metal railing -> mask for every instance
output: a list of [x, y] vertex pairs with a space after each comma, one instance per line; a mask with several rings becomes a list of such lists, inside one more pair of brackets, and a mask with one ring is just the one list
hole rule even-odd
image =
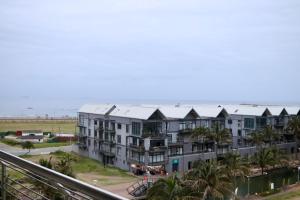
[[70, 200], [74, 199], [79, 200], [90, 199], [103, 200], [128, 200], [128, 199], [117, 195], [105, 190], [101, 189], [55, 171], [31, 162], [0, 150], [1, 176], [1, 200], [14, 199], [30, 199], [38, 200], [63, 199]]

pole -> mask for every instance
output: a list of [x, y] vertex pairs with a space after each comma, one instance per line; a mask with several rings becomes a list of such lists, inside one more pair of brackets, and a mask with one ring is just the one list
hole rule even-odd
[[299, 177], [300, 165], [298, 168], [298, 182], [299, 184], [299, 179], [300, 177]]
[[1, 192], [2, 198], [0, 199], [5, 200], [6, 200], [6, 167], [4, 163], [2, 161], [1, 165], [2, 167], [1, 182]]
[[250, 179], [249, 181], [250, 177], [248, 176], [247, 175], [248, 185], [248, 197], [250, 194]]

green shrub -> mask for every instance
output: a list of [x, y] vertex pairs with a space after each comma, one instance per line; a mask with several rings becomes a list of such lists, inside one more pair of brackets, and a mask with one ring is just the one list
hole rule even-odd
[[1, 142], [11, 146], [21, 145], [19, 144], [21, 143], [15, 140], [9, 139], [4, 139], [6, 138], [2, 139], [1, 138]]

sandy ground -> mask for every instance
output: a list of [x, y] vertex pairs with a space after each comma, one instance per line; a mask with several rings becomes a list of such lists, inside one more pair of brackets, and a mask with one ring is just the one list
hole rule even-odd
[[85, 173], [79, 174], [81, 173], [77, 174], [77, 178], [81, 180], [89, 183], [100, 188], [105, 189], [111, 192], [127, 198], [133, 198], [128, 193], [126, 189], [138, 180], [138, 178], [132, 177], [126, 177], [108, 176], [104, 176], [97, 174], [90, 173], [90, 174]]

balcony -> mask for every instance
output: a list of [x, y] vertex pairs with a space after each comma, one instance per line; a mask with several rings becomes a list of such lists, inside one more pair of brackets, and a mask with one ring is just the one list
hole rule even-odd
[[[59, 199], [91, 199], [114, 200], [129, 200], [125, 198], [117, 195], [105, 190], [88, 184], [78, 180], [31, 162], [21, 158], [17, 157], [6, 152], [0, 150], [0, 162], [2, 170], [1, 177], [2, 182], [1, 185], [1, 199], [53, 199], [45, 194], [47, 193], [42, 191], [38, 188], [48, 188], [53, 195], [54, 193], [62, 197]], [[21, 179], [23, 180], [18, 179], [13, 176], [9, 176], [10, 173], [15, 173], [21, 176], [17, 177], [25, 177]]]
[[174, 141], [168, 141], [168, 146], [183, 146], [184, 144], [184, 140], [182, 139], [178, 139], [178, 138]]
[[153, 146], [155, 147], [150, 147], [149, 151], [152, 152], [163, 152], [167, 150], [169, 148], [166, 146]]
[[82, 121], [77, 121], [77, 126], [80, 127], [85, 127], [84, 124], [84, 122]]
[[134, 144], [129, 144], [128, 148], [129, 147], [132, 151], [133, 150], [140, 152], [144, 152], [145, 151], [145, 147], [143, 146], [138, 146]]
[[177, 132], [180, 134], [187, 134], [192, 133], [193, 129], [191, 128], [184, 128], [186, 129], [181, 129]]

